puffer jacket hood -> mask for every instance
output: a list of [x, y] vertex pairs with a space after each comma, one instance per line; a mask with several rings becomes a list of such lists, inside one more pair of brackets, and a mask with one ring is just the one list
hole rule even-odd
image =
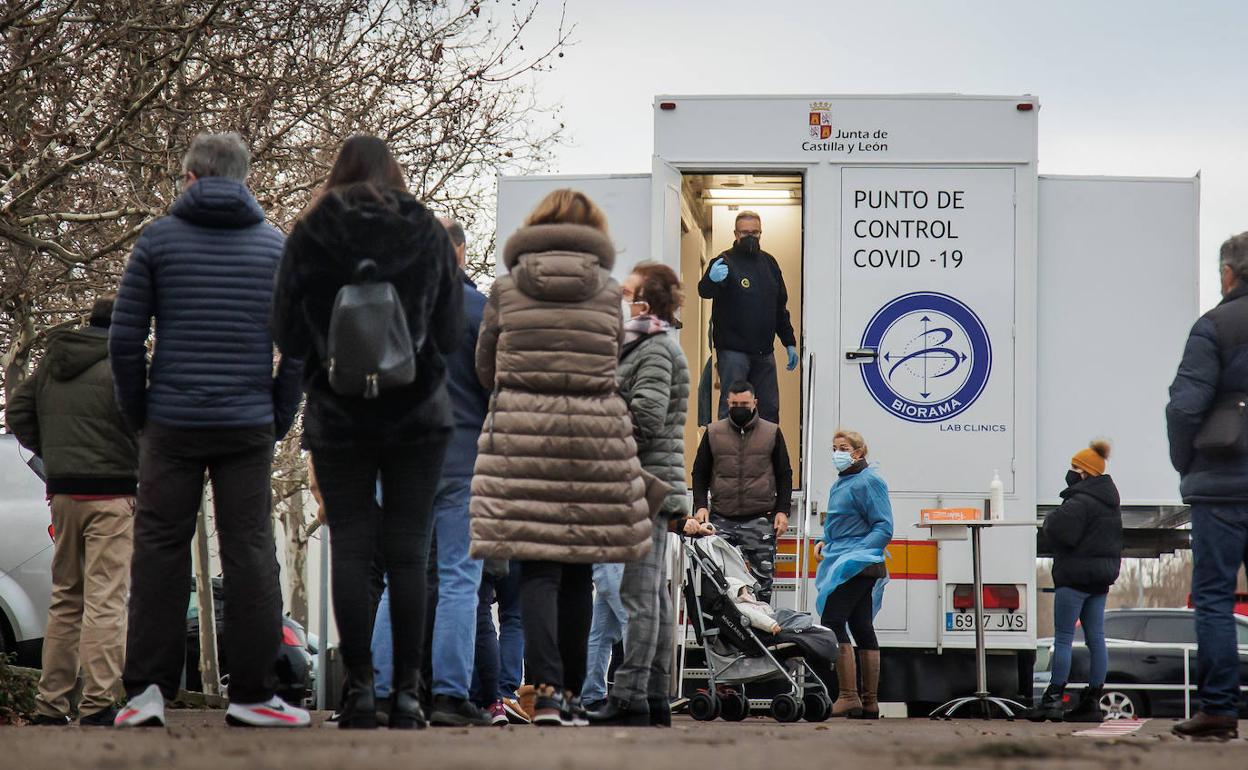
[[509, 239], [504, 250], [504, 263], [510, 271], [517, 288], [527, 296], [544, 301], [569, 303], [584, 302], [598, 295], [604, 288], [615, 260], [614, 248], [606, 234], [590, 226], [565, 224], [547, 224], [523, 228]]
[[56, 344], [50, 346], [47, 354], [51, 377], [57, 381], [68, 381], [76, 378], [96, 364], [108, 358], [108, 333], [106, 329], [91, 327], [87, 327], [75, 333], [59, 335], [56, 340]]
[[1104, 474], [1099, 476], [1089, 477], [1062, 491], [1060, 495], [1064, 500], [1077, 495], [1086, 495], [1095, 499], [1100, 505], [1116, 509], [1121, 503], [1120, 494], [1110, 475]]
[[174, 203], [171, 212], [174, 216], [199, 225], [211, 227], [239, 228], [261, 223], [264, 219], [264, 213], [245, 183], [222, 177], [204, 177], [191, 184]]

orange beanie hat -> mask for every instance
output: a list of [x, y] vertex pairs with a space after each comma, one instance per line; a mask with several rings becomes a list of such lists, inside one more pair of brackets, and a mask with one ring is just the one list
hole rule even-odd
[[1073, 455], [1071, 462], [1072, 466], [1092, 476], [1099, 476], [1105, 473], [1107, 460], [1111, 449], [1110, 441], [1103, 439], [1098, 439], [1091, 442], [1090, 447], [1081, 450]]

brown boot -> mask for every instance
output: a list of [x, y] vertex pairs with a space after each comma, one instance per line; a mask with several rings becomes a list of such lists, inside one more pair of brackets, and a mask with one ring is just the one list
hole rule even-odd
[[859, 661], [861, 670], [862, 682], [861, 700], [862, 704], [862, 719], [879, 719], [880, 715], [878, 699], [878, 689], [880, 669], [880, 650], [859, 650]]
[[1214, 740], [1223, 741], [1236, 739], [1238, 735], [1237, 727], [1238, 723], [1237, 717], [1233, 716], [1211, 715], [1201, 711], [1189, 720], [1179, 723], [1172, 728], [1172, 732], [1178, 736], [1195, 740]]
[[861, 717], [863, 710], [863, 705], [858, 693], [854, 649], [851, 644], [841, 644], [839, 647], [836, 668], [839, 690], [838, 698], [833, 705], [830, 717], [847, 717], [856, 718]]

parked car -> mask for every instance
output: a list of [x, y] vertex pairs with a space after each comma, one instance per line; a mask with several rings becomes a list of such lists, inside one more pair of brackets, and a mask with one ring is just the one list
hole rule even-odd
[[[316, 646], [311, 643], [302, 625], [290, 617], [282, 617], [282, 641], [275, 667], [278, 684], [277, 695], [292, 705], [303, 706], [314, 692]], [[193, 691], [202, 691], [202, 680], [199, 668], [200, 646], [199, 634], [200, 628], [198, 598], [193, 578], [187, 614], [186, 661], [185, 669], [186, 689]], [[211, 579], [217, 634], [218, 664], [223, 686], [228, 689], [229, 668], [225, 650], [224, 612], [225, 608], [222, 577], [215, 577]]]
[[47, 615], [52, 593], [51, 569], [53, 550], [51, 518], [43, 482], [27, 463], [33, 458], [10, 434], [2, 434], [0, 438], [0, 655], [15, 655], [19, 665], [39, 668]]
[[[1188, 655], [1188, 682], [1192, 712], [1199, 708], [1195, 688], [1197, 680], [1195, 614], [1190, 608], [1171, 609], [1116, 609], [1105, 612], [1105, 624], [1109, 661], [1106, 686], [1100, 705], [1108, 718], [1159, 717], [1182, 718], [1185, 713], [1183, 655]], [[1241, 674], [1241, 715], [1248, 718], [1248, 617], [1235, 615]], [[1077, 628], [1069, 680], [1073, 689], [1087, 682], [1089, 659], [1081, 628]], [[1037, 657], [1035, 685], [1042, 679], [1047, 687], [1052, 643], [1050, 638], [1041, 671], [1041, 655]]]

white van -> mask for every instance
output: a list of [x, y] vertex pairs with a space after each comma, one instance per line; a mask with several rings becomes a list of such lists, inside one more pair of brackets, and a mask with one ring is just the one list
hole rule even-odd
[[51, 568], [53, 551], [51, 519], [43, 482], [25, 463], [31, 454], [19, 445], [14, 436], [4, 433], [0, 438], [0, 571], [0, 655], [16, 655], [18, 664], [39, 668], [46, 620], [52, 592]]
[[[654, 102], [654, 157], [650, 174], [504, 177], [499, 181], [498, 250], [541, 197], [560, 186], [583, 190], [605, 210], [620, 254], [614, 274], [621, 278], [640, 260], [660, 260], [679, 272], [689, 295], [680, 339], [696, 378], [710, 354], [707, 327], [711, 308], [692, 290], [710, 260], [731, 245], [734, 215], [745, 208], [763, 216], [762, 246], [781, 264], [803, 353], [797, 372], [780, 372], [781, 424], [794, 461], [797, 510], [777, 568], [776, 603], [813, 610], [814, 545], [828, 491], [836, 476], [830, 457], [831, 436], [839, 425], [862, 432], [891, 493], [896, 523], [883, 606], [876, 620], [884, 656], [883, 700], [933, 703], [974, 689], [971, 552], [966, 541], [938, 542], [917, 526], [922, 508], [982, 507], [995, 473], [1004, 481], [1007, 520], [1036, 521], [1038, 509], [1057, 503], [1071, 454], [1101, 434], [1117, 443], [1112, 470], [1127, 506], [1147, 510], [1180, 506], [1177, 476], [1169, 466], [1163, 415], [1167, 389], [1198, 306], [1197, 272], [1199, 179], [1040, 176], [1036, 137], [1040, 104], [1033, 96], [660, 96]], [[1036, 639], [1036, 533], [1026, 526], [985, 531], [984, 561], [989, 684], [995, 695], [1029, 694]], [[692, 403], [685, 447], [691, 463], [700, 430]]]

